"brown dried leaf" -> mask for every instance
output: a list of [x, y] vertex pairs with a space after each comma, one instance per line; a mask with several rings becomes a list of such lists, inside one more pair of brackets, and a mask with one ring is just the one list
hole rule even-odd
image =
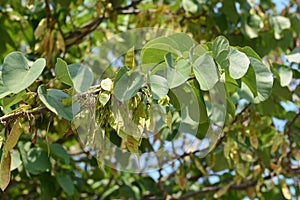
[[5, 152], [9, 152], [10, 150], [14, 148], [14, 147], [17, 143], [21, 134], [22, 134], [22, 130], [21, 126], [19, 122], [19, 119], [17, 119], [13, 126], [9, 135], [5, 144], [4, 145], [3, 151]]
[[4, 191], [8, 185], [10, 181], [10, 172], [11, 160], [11, 156], [9, 152], [3, 152], [0, 165], [0, 188]]

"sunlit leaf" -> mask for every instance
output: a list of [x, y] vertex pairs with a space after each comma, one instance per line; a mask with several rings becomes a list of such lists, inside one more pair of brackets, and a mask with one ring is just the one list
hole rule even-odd
[[40, 100], [44, 103], [47, 108], [56, 114], [68, 120], [72, 120], [73, 118], [79, 111], [80, 105], [76, 102], [71, 105], [67, 106], [65, 106], [62, 102], [62, 100], [65, 99], [70, 98], [68, 94], [65, 93], [60, 90], [54, 89], [49, 89], [47, 90], [45, 85], [41, 85], [38, 89], [38, 93]]
[[249, 58], [243, 53], [237, 50], [233, 49], [231, 49], [229, 57], [229, 63], [230, 61], [229, 69], [229, 73], [231, 77], [235, 79], [239, 79], [243, 77], [246, 73], [248, 69], [250, 62]]
[[169, 89], [168, 82], [164, 77], [157, 75], [151, 75], [148, 83], [149, 83], [154, 100], [155, 99], [159, 99], [163, 97], [168, 94]]
[[207, 53], [197, 59], [193, 64], [193, 70], [195, 74], [196, 78], [200, 85], [201, 90], [209, 90], [218, 82], [219, 78], [219, 72], [218, 74], [217, 68], [213, 59], [211, 55]]
[[118, 99], [122, 101], [127, 100], [134, 96], [142, 86], [144, 79], [143, 75], [141, 73], [137, 72], [136, 72], [129, 73], [124, 73], [124, 74], [118, 81], [114, 83], [114, 88], [113, 93]]
[[40, 75], [44, 69], [46, 65], [46, 61], [42, 58], [38, 59], [33, 63], [32, 63], [26, 59], [24, 55], [20, 52], [12, 52], [5, 57], [3, 65], [2, 74], [2, 79], [5, 86], [10, 92], [14, 93], [18, 93], [24, 89], [30, 86]]
[[63, 60], [59, 58], [58, 58], [56, 63], [55, 66], [55, 70], [56, 78], [66, 84], [70, 86], [73, 86], [73, 83], [69, 73], [68, 67], [67, 63]]
[[285, 55], [285, 58], [290, 62], [296, 63], [300, 63], [300, 47], [297, 47], [293, 49], [292, 52], [287, 55]]
[[281, 16], [274, 16], [270, 18], [270, 23], [273, 25], [274, 29], [274, 35], [276, 39], [280, 39], [281, 38], [281, 34], [284, 29], [286, 29], [290, 28], [291, 24], [289, 18], [288, 18]]

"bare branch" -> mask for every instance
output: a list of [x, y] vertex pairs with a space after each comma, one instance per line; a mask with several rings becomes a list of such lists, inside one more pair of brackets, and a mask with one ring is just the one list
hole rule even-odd
[[42, 113], [46, 111], [48, 111], [48, 109], [46, 107], [42, 106], [40, 107], [39, 107], [29, 110], [20, 111], [6, 115], [5, 115], [1, 117], [0, 118], [0, 123], [5, 124], [6, 122], [19, 117], [27, 117], [29, 115], [33, 115]]
[[287, 154], [288, 159], [291, 161], [293, 146], [294, 139], [293, 138], [292, 134], [293, 126], [298, 118], [300, 117], [300, 110], [294, 117], [290, 123], [288, 125], [287, 123], [287, 128], [286, 135], [288, 136], [289, 144], [289, 152]]

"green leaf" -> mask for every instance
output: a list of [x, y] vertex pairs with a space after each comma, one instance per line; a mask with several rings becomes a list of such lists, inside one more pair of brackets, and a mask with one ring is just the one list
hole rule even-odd
[[13, 151], [9, 154], [11, 154], [11, 165], [10, 170], [12, 171], [18, 168], [22, 163], [20, 156], [20, 153], [17, 151]]
[[281, 34], [284, 29], [287, 29], [291, 27], [291, 24], [289, 18], [288, 18], [281, 16], [274, 16], [270, 18], [270, 22], [274, 29], [274, 33], [275, 39], [279, 39], [281, 38]]
[[74, 86], [74, 89], [79, 93], [86, 92], [92, 84], [94, 79], [93, 74], [93, 73], [90, 68], [83, 66], [79, 64], [75, 64], [67, 65], [67, 63], [63, 60], [59, 58], [58, 57], [55, 67], [55, 72], [58, 79], [59, 80], [64, 83], [70, 86]]
[[100, 93], [99, 97], [99, 101], [104, 107], [110, 99], [110, 93], [106, 91], [105, 91], [101, 93]]
[[120, 187], [119, 185], [112, 185], [114, 186], [110, 187], [105, 191], [104, 192], [102, 195], [102, 199], [112, 199], [112, 196], [114, 193], [119, 191]]
[[200, 85], [201, 90], [210, 90], [219, 80], [219, 74], [217, 70], [217, 68], [213, 59], [211, 55], [207, 53], [199, 57], [193, 64], [193, 70], [195, 74], [196, 78]]
[[[165, 55], [169, 53], [171, 53], [174, 59], [178, 57], [188, 58], [188, 54], [189, 50], [193, 47], [194, 43], [194, 41], [187, 35], [183, 33], [175, 33], [168, 36], [160, 37], [157, 38], [149, 41], [143, 48], [141, 52], [141, 63], [142, 71], [144, 72], [151, 71], [154, 67], [160, 63], [165, 61]], [[186, 52], [187, 54], [184, 53]]]
[[[32, 174], [36, 175], [41, 173], [49, 169], [50, 169], [51, 165], [49, 160], [48, 155], [46, 151], [40, 148], [31, 148], [27, 154], [25, 158], [22, 156], [25, 168]], [[26, 159], [25, 163], [24, 160], [25, 159]]]
[[23, 95], [27, 94], [26, 93], [25, 90], [22, 90], [22, 91], [18, 93], [8, 97], [5, 97], [3, 100], [2, 107], [3, 105], [4, 110], [8, 109], [14, 105], [22, 101], [23, 99]]
[[289, 62], [294, 63], [300, 63], [300, 47], [297, 47], [293, 49], [292, 52], [287, 55], [285, 55], [285, 57]]
[[243, 78], [242, 76], [242, 81], [247, 85], [253, 94], [255, 98], [258, 95], [257, 92], [256, 79], [256, 75], [253, 67], [250, 64], [250, 67], [249, 67], [247, 72]]
[[278, 64], [274, 64], [275, 67], [278, 72], [280, 79], [280, 85], [283, 87], [288, 86], [292, 80], [293, 76], [293, 72], [292, 72], [291, 68], [290, 68], [287, 66]]
[[294, 92], [299, 98], [300, 96], [300, 85], [298, 85]]
[[28, 87], [39, 77], [43, 70], [46, 65], [46, 63], [45, 59], [41, 58], [36, 60], [33, 64], [30, 63], [21, 52], [12, 52], [5, 57], [3, 65], [2, 74], [2, 79], [4, 84], [9, 91], [13, 93], [18, 93], [24, 89]]
[[11, 163], [11, 154], [8, 152], [4, 152], [6, 153], [2, 153], [1, 161], [0, 166], [0, 188], [4, 191], [8, 185], [10, 181], [10, 177], [11, 173], [10, 171]]
[[1, 99], [6, 96], [10, 94], [12, 92], [8, 91], [8, 89], [4, 84], [2, 78], [2, 71], [0, 71], [0, 99]]
[[254, 58], [250, 58], [251, 65], [253, 66], [256, 76], [256, 83], [258, 95], [258, 99], [259, 101], [263, 101], [267, 99], [269, 96], [271, 92], [273, 84], [273, 78], [271, 73], [267, 67], [264, 64], [258, 60]]
[[69, 106], [65, 106], [62, 102], [63, 99], [69, 98], [71, 97], [67, 94], [59, 90], [55, 89], [51, 89], [47, 90], [45, 85], [41, 85], [38, 89], [38, 93], [40, 100], [44, 103], [47, 108], [56, 114], [68, 120], [72, 120], [75, 115], [79, 112], [80, 105], [76, 102]]
[[66, 84], [70, 86], [73, 86], [73, 83], [69, 73], [69, 71], [67, 63], [63, 60], [59, 58], [58, 58], [56, 63], [55, 66], [55, 72], [57, 79]]
[[86, 92], [92, 84], [94, 79], [93, 73], [90, 68], [83, 66], [79, 64], [72, 64], [68, 66], [69, 73], [73, 83], [74, 87], [75, 90], [79, 93]]
[[219, 36], [214, 40], [212, 50], [217, 63], [220, 64], [221, 67], [224, 68], [228, 67], [229, 62], [228, 59], [229, 54], [230, 50], [229, 47], [229, 43], [227, 39], [223, 36]]
[[[253, 68], [255, 72], [256, 83], [257, 97], [254, 97], [253, 93], [252, 92], [248, 86], [248, 83], [252, 88], [253, 86], [253, 77], [252, 79], [248, 77], [248, 81], [246, 81], [246, 79], [243, 80], [246, 82], [242, 82], [241, 88], [239, 91], [239, 95], [240, 93], [241, 97], [245, 98], [252, 102], [257, 103], [258, 103], [265, 100], [270, 96], [273, 84], [273, 78], [271, 73], [268, 69], [263, 63], [258, 60], [254, 58], [250, 58], [250, 61]], [[245, 83], [247, 82], [247, 86]]]
[[205, 2], [204, 0], [183, 0], [182, 2], [184, 10], [187, 12], [193, 13], [194, 14], [201, 10], [202, 6], [206, 3]]
[[243, 33], [251, 39], [253, 38], [257, 38], [260, 31], [263, 26], [264, 25], [262, 20], [261, 17], [255, 14], [254, 15], [250, 15], [247, 13], [242, 13], [241, 18], [241, 29]]
[[165, 61], [167, 65], [167, 67], [172, 68], [174, 67], [175, 63], [174, 59], [171, 53], [167, 53], [164, 57]]
[[259, 60], [261, 60], [261, 58], [251, 47], [247, 46], [242, 48], [239, 47], [238, 50], [244, 53], [249, 57], [251, 57], [255, 58]]
[[168, 84], [170, 89], [177, 87], [187, 81], [190, 75], [191, 71], [191, 66], [188, 60], [180, 60], [173, 68], [169, 67], [167, 67], [167, 78]]
[[239, 18], [239, 15], [236, 8], [235, 3], [234, 1], [224, 1], [222, 2], [223, 6], [223, 10], [226, 16], [231, 22], [236, 23]]
[[70, 157], [66, 150], [59, 144], [57, 143], [54, 143], [50, 144], [50, 152], [53, 157], [62, 159], [67, 166], [70, 162]]
[[150, 86], [153, 97], [153, 99], [159, 99], [163, 97], [168, 94], [169, 89], [168, 82], [164, 77], [157, 75], [151, 75], [148, 82]]
[[231, 49], [230, 53], [229, 62], [230, 62], [229, 69], [229, 73], [231, 77], [235, 79], [239, 79], [243, 77], [246, 73], [248, 69], [250, 62], [248, 57], [243, 53], [235, 49]]
[[70, 196], [74, 194], [75, 189], [72, 179], [66, 174], [61, 174], [63, 175], [56, 174], [55, 177], [58, 183], [67, 194], [68, 195]]
[[130, 73], [124, 73], [124, 74], [118, 81], [114, 83], [114, 88], [113, 92], [116, 97], [120, 100], [122, 101], [127, 100], [134, 96], [142, 86], [144, 80], [143, 75], [138, 72], [134, 72]]

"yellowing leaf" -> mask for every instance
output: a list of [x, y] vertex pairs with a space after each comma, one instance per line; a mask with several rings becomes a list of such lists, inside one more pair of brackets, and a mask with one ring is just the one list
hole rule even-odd
[[65, 50], [65, 44], [64, 39], [60, 31], [55, 32], [57, 33], [56, 37], [57, 41], [56, 39], [56, 45], [57, 49], [63, 51], [61, 52], [65, 52], [66, 48]]
[[179, 186], [181, 190], [186, 190], [187, 188], [186, 179], [184, 171], [183, 165], [180, 165], [179, 170], [176, 174], [176, 181]]
[[113, 85], [113, 83], [111, 79], [109, 78], [107, 78], [101, 81], [101, 88], [104, 90], [108, 91], [112, 91]]
[[219, 198], [226, 193], [232, 184], [232, 183], [229, 184], [223, 187], [215, 193], [213, 197], [215, 198]]
[[34, 32], [35, 39], [37, 39], [44, 33], [46, 28], [47, 28], [47, 20], [48, 19], [45, 18], [41, 19], [41, 20], [38, 25]]
[[291, 199], [292, 197], [289, 189], [285, 181], [284, 180], [280, 180], [281, 185], [282, 189], [281, 187], [283, 195], [285, 198], [286, 199]]
[[4, 147], [3, 151], [5, 152], [9, 152], [10, 150], [14, 148], [14, 147], [17, 143], [22, 132], [21, 126], [19, 122], [19, 119], [17, 119], [17, 120], [14, 124], [9, 135], [5, 144]]
[[104, 107], [106, 105], [110, 98], [110, 93], [109, 93], [106, 91], [102, 92], [99, 96], [99, 101]]
[[297, 160], [299, 165], [300, 165], [300, 151], [298, 150], [297, 149], [294, 153], [294, 155], [296, 159]]
[[126, 54], [125, 59], [125, 64], [124, 62], [125, 66], [127, 66], [129, 68], [133, 68], [135, 66], [134, 53], [134, 47], [133, 47], [129, 49]]
[[250, 140], [251, 146], [255, 148], [256, 150], [258, 147], [258, 143], [259, 145], [258, 139], [256, 133], [252, 133], [254, 132], [250, 133]]
[[3, 152], [0, 165], [0, 188], [4, 191], [8, 185], [10, 181], [10, 172], [11, 160], [11, 156], [9, 152]]

